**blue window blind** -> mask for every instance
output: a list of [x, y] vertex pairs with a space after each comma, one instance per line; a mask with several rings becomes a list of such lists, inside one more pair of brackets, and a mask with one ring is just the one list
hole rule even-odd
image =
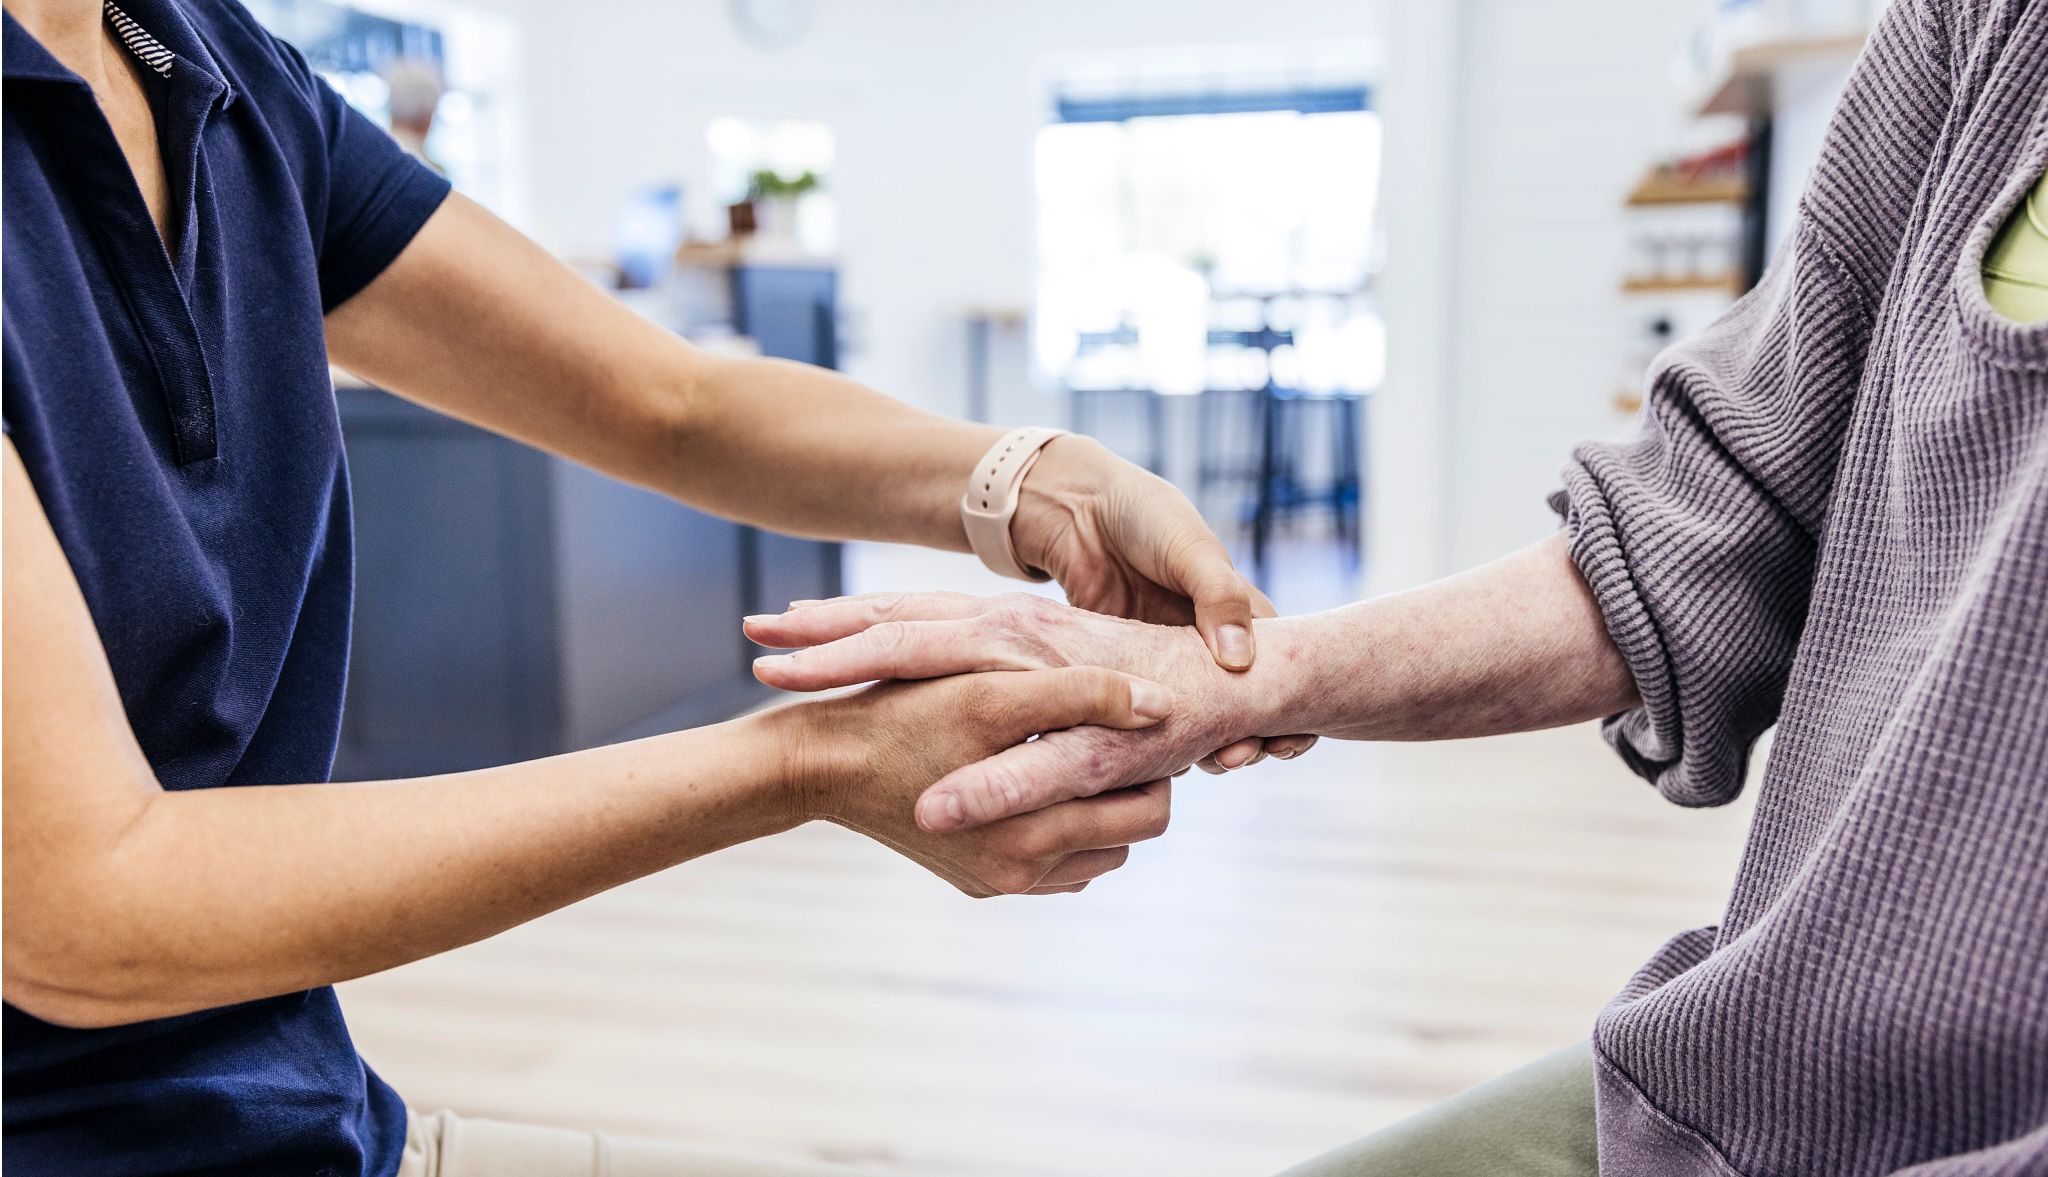
[[1370, 110], [1370, 91], [1362, 86], [1269, 90], [1232, 93], [1188, 93], [1096, 98], [1057, 98], [1055, 105], [1055, 121], [1063, 123], [1121, 122], [1137, 118], [1289, 111], [1308, 114]]

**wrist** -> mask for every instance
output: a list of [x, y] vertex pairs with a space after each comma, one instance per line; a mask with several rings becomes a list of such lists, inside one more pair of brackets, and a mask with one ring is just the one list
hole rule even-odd
[[1250, 669], [1225, 676], [1250, 727], [1242, 734], [1265, 737], [1294, 734], [1325, 734], [1329, 721], [1318, 705], [1327, 694], [1317, 684], [1330, 653], [1323, 614], [1299, 617], [1258, 619], [1253, 622], [1256, 660]]
[[731, 722], [744, 733], [740, 743], [753, 751], [755, 763], [768, 766], [757, 794], [758, 803], [786, 830], [830, 815], [852, 776], [849, 742], [841, 725], [831, 722], [830, 700], [815, 700], [772, 708]]
[[1099, 502], [1109, 481], [1108, 473], [1117, 460], [1097, 440], [1067, 433], [1045, 444], [1036, 462], [1021, 483], [1017, 508], [1009, 529], [1019, 560], [1028, 568], [1057, 575], [1062, 571], [1056, 553], [1069, 546], [1071, 539], [1091, 526], [1091, 508]]

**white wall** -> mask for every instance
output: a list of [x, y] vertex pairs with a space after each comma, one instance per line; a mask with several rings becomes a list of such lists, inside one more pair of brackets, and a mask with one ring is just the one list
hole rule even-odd
[[1621, 379], [1628, 310], [1618, 293], [1626, 240], [1620, 200], [1650, 161], [1687, 140], [1669, 69], [1690, 28], [1711, 8], [1710, 0], [1464, 0], [1461, 65], [1462, 141], [1458, 147], [1447, 461], [1448, 565], [1462, 568], [1539, 538], [1556, 526], [1544, 501], [1574, 440], [1628, 428], [1609, 405]]

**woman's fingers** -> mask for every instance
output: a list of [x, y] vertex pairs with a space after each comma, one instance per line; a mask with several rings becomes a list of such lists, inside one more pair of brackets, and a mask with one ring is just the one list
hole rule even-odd
[[893, 591], [812, 602], [795, 602], [787, 613], [776, 615], [756, 615], [745, 618], [742, 626], [750, 640], [771, 648], [799, 648], [838, 640], [887, 621], [908, 622], [954, 620], [976, 616], [989, 606], [990, 599], [949, 592], [902, 593]]
[[1265, 751], [1274, 758], [1284, 760], [1291, 760], [1305, 753], [1318, 742], [1319, 737], [1312, 734], [1300, 734], [1269, 738], [1265, 742]]
[[1054, 867], [1038, 884], [1038, 888], [1079, 885], [1083, 884], [1124, 865], [1131, 853], [1128, 845], [1114, 848], [1083, 851], [1070, 856]]
[[1091, 797], [1077, 799], [1017, 817], [987, 831], [1012, 853], [1042, 864], [1051, 856], [1053, 865], [1030, 868], [1023, 877], [1011, 876], [1015, 882], [1032, 882], [1025, 894], [1066, 893], [1080, 889], [1089, 881], [1118, 868], [1127, 861], [1132, 843], [1159, 837], [1166, 831], [1171, 815], [1171, 782], [1161, 779]]
[[1265, 741], [1254, 736], [1236, 741], [1213, 753], [1208, 759], [1214, 762], [1218, 768], [1227, 771], [1244, 767], [1255, 761], [1265, 748]]
[[1240, 671], [1250, 668], [1255, 655], [1252, 627], [1255, 595], [1263, 596], [1236, 571], [1222, 545], [1211, 537], [1190, 542], [1178, 549], [1180, 557], [1166, 568], [1170, 586], [1186, 594], [1193, 606], [1196, 625], [1216, 662], [1227, 670]]
[[767, 655], [754, 660], [754, 674], [764, 683], [787, 691], [814, 691], [878, 680], [911, 680], [987, 671], [1048, 669], [1044, 662], [1025, 652], [1021, 645], [968, 619], [941, 621], [883, 621], [862, 631], [794, 653]]

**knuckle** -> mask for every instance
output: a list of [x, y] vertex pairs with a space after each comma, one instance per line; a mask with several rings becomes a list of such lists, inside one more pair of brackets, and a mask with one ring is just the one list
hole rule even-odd
[[1023, 806], [1026, 792], [1024, 781], [1016, 771], [1006, 766], [991, 766], [983, 771], [984, 793], [994, 800], [1000, 812], [1015, 812]]
[[1058, 855], [1062, 850], [1056, 833], [1048, 826], [1041, 824], [1032, 824], [1021, 830], [1012, 837], [1010, 848], [1012, 857], [1017, 860], [1029, 862], [1042, 861]]
[[1128, 701], [1129, 690], [1122, 675], [1106, 668], [1086, 666], [1069, 668], [1074, 696], [1101, 708], [1113, 709]]
[[1023, 894], [1036, 886], [1039, 877], [1027, 868], [1015, 866], [1009, 866], [997, 870], [988, 882], [1003, 894], [1014, 895]]
[[1140, 840], [1156, 839], [1167, 833], [1171, 819], [1171, 806], [1162, 801], [1140, 826]]
[[899, 615], [907, 598], [906, 594], [899, 592], [878, 593], [868, 602], [867, 613], [870, 620], [877, 623], [890, 621]]
[[1040, 622], [1050, 622], [1058, 619], [1065, 607], [1050, 599], [1032, 594], [1015, 594], [1020, 598], [1019, 605], [1020, 614], [1026, 620]]
[[877, 623], [866, 631], [865, 640], [873, 651], [880, 654], [889, 655], [901, 652], [909, 636], [908, 627], [902, 621], [889, 620]]
[[1009, 593], [996, 598], [983, 616], [985, 623], [998, 631], [1017, 631], [1024, 628], [1029, 616], [1026, 602], [1031, 599], [1027, 594]]
[[1113, 768], [1112, 759], [1107, 752], [1097, 747], [1083, 754], [1081, 765], [1091, 783], [1099, 784]]

